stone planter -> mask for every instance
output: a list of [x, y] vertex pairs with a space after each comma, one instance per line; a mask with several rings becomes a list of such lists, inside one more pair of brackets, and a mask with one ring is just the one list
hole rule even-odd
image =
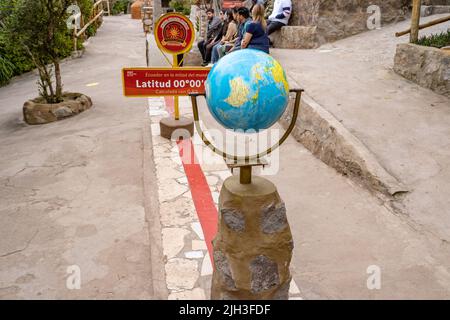
[[397, 47], [394, 63], [394, 71], [406, 78], [422, 86], [430, 89], [445, 96], [450, 97], [450, 51], [435, 48], [416, 45], [407, 43], [408, 44], [399, 44]]
[[40, 97], [26, 102], [23, 107], [24, 121], [28, 124], [34, 125], [35, 124], [43, 124], [63, 119], [80, 113], [92, 106], [92, 101], [89, 97], [80, 93], [64, 93], [63, 96], [64, 101], [56, 104], [47, 104], [44, 99]]

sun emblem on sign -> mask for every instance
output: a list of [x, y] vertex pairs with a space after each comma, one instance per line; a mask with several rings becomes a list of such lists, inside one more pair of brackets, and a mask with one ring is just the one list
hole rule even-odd
[[192, 25], [189, 20], [185, 17], [178, 14], [171, 15], [170, 14], [161, 17], [156, 26], [157, 34], [156, 32], [157, 37], [156, 38], [158, 42], [158, 46], [164, 47], [164, 50], [169, 52], [179, 52], [191, 46], [193, 41], [193, 30]]
[[180, 37], [181, 33], [179, 29], [177, 27], [173, 26], [174, 27], [171, 27], [168, 33], [170, 38], [173, 39], [178, 39]]

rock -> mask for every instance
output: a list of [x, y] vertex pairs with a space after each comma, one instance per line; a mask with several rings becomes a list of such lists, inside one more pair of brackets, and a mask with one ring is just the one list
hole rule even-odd
[[219, 206], [219, 221], [217, 234], [213, 242], [215, 268], [213, 272], [211, 291], [211, 299], [218, 300], [226, 299], [253, 300], [271, 300], [280, 297], [286, 298], [284, 284], [291, 281], [289, 266], [292, 256], [293, 243], [291, 231], [285, 219], [285, 208], [274, 184], [268, 180], [258, 176], [253, 176], [251, 185], [240, 185], [239, 176], [231, 176], [224, 181], [221, 191]]
[[316, 33], [319, 44], [330, 42], [363, 32], [367, 30], [367, 20], [374, 13], [368, 13], [367, 10], [370, 5], [379, 5], [381, 12], [381, 25], [403, 20], [405, 19], [407, 4], [405, 1], [393, 0], [379, 0], [375, 1], [365, 0], [348, 0], [332, 1], [310, 0], [293, 0], [293, 13], [289, 24], [295, 26], [304, 26], [317, 27]]
[[251, 277], [251, 289], [253, 293], [257, 293], [268, 290], [280, 284], [280, 281], [278, 271], [278, 267], [276, 262], [263, 255], [259, 255], [256, 259], [252, 261], [250, 265]]
[[183, 64], [185, 66], [201, 66], [201, 65], [203, 61], [201, 54], [197, 47], [196, 48], [197, 45], [196, 42], [191, 50], [191, 51], [184, 55]]
[[288, 225], [286, 214], [286, 210], [284, 202], [277, 204], [272, 204], [264, 208], [263, 209], [261, 215], [261, 228], [264, 233], [269, 234], [275, 233], [284, 230]]
[[274, 47], [278, 48], [293, 49], [311, 49], [319, 47], [319, 42], [317, 38], [317, 27], [313, 26], [286, 26], [275, 32], [270, 36], [274, 45]]
[[406, 43], [407, 44], [399, 44], [397, 47], [394, 63], [394, 71], [406, 78], [422, 86], [445, 96], [450, 97], [450, 55], [447, 51], [435, 48]]
[[216, 266], [215, 272], [222, 278], [223, 282], [228, 290], [235, 290], [236, 288], [235, 282], [233, 278], [229, 264], [227, 259], [225, 255], [220, 251], [215, 251], [214, 254], [215, 268]]
[[73, 115], [73, 113], [71, 109], [66, 106], [60, 106], [62, 107], [58, 108], [54, 111], [54, 115], [58, 118], [63, 118], [68, 117]]
[[88, 109], [92, 106], [92, 102], [89, 97], [79, 93], [64, 93], [63, 96], [64, 101], [56, 104], [47, 104], [41, 97], [25, 102], [23, 110], [24, 121], [29, 124], [43, 124], [52, 122], [66, 118], [80, 113]]
[[221, 208], [221, 213], [226, 224], [229, 228], [237, 232], [241, 232], [244, 231], [245, 227], [245, 220], [243, 215], [238, 211], [234, 209], [230, 208]]
[[286, 281], [276, 292], [273, 297], [274, 300], [287, 300], [289, 299], [290, 287], [290, 283], [292, 280], [290, 281]]

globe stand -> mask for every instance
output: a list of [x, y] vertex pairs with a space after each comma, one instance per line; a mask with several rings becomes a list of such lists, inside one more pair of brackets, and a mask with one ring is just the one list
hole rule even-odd
[[215, 268], [213, 274], [211, 292], [211, 299], [230, 300], [266, 300], [277, 299], [284, 300], [288, 299], [291, 276], [289, 267], [292, 256], [293, 244], [291, 231], [287, 220], [285, 204], [279, 195], [276, 186], [268, 180], [258, 176], [252, 176], [252, 168], [258, 166], [263, 167], [267, 164], [262, 158], [275, 150], [285, 141], [294, 128], [298, 115], [301, 98], [302, 89], [290, 90], [296, 94], [293, 115], [289, 127], [282, 137], [275, 145], [263, 152], [253, 156], [240, 157], [227, 154], [213, 146], [204, 134], [199, 124], [199, 116], [197, 102], [198, 93], [191, 95], [194, 117], [196, 128], [204, 143], [215, 152], [223, 157], [231, 171], [239, 167], [240, 171], [239, 177], [235, 175], [226, 179], [220, 191], [218, 232], [213, 242], [213, 255]]
[[252, 162], [242, 164], [237, 162], [233, 160], [232, 161], [226, 160], [226, 163], [228, 167], [231, 171], [233, 174], [234, 170], [234, 169], [239, 168], [239, 180], [241, 184], [251, 184], [252, 180], [252, 168], [260, 166], [264, 168], [267, 164], [267, 163], [268, 162], [263, 159], [257, 159]]

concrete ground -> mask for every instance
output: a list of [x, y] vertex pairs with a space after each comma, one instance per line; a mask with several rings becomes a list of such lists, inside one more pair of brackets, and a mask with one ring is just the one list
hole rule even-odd
[[[450, 295], [450, 252], [447, 246], [437, 239], [417, 230], [402, 217], [389, 210], [375, 197], [364, 189], [314, 157], [310, 152], [291, 137], [280, 149], [278, 162], [272, 163], [280, 169], [269, 174], [273, 170], [267, 169], [265, 177], [276, 184], [280, 195], [286, 203], [288, 218], [294, 239], [294, 252], [291, 268], [293, 278], [300, 290], [301, 297], [305, 299], [448, 299]], [[370, 274], [366, 272], [372, 266], [378, 266], [381, 273], [381, 289], [368, 290], [367, 284]], [[201, 117], [207, 128], [218, 128], [217, 124], [207, 110], [206, 104], [203, 100], [199, 105]], [[278, 125], [273, 129], [282, 130]]]
[[[449, 298], [450, 201], [448, 196], [450, 189], [450, 100], [431, 91], [420, 87], [396, 74], [392, 70], [396, 44], [407, 41], [407, 36], [395, 38], [393, 33], [408, 28], [409, 20], [323, 46], [315, 50], [287, 50], [275, 49], [271, 52], [309, 95], [331, 113], [374, 154], [383, 167], [411, 190], [397, 202], [395, 212], [384, 208], [368, 194], [345, 178], [337, 176], [312, 160], [302, 147], [291, 144], [284, 146], [281, 173], [274, 177], [291, 211], [290, 219], [297, 245], [293, 268], [297, 272], [297, 282], [307, 297], [330, 298]], [[370, 291], [364, 285], [365, 269], [369, 264], [380, 265], [383, 274], [382, 289]], [[421, 31], [421, 35], [443, 31], [449, 27], [448, 23]], [[425, 22], [439, 16], [432, 16], [421, 20]]]
[[[418, 229], [441, 241], [445, 248], [450, 240], [450, 200], [448, 196], [450, 189], [450, 99], [415, 84], [394, 73], [393, 66], [396, 44], [408, 42], [408, 35], [398, 38], [394, 36], [395, 32], [407, 29], [411, 22], [405, 21], [394, 25], [384, 26], [379, 30], [371, 31], [311, 50], [287, 50], [275, 49], [271, 52], [282, 64], [293, 78], [303, 87], [309, 95], [334, 116], [373, 153], [383, 167], [407, 187], [409, 191], [396, 205], [401, 213], [408, 217], [408, 221]], [[446, 31], [450, 26], [448, 22], [420, 31], [421, 35]], [[420, 19], [424, 23], [444, 15], [436, 15]]]
[[[127, 99], [122, 96], [121, 68], [128, 66], [145, 66], [145, 39], [140, 21], [131, 20], [129, 16], [106, 17], [96, 36], [90, 39], [87, 51], [81, 59], [69, 60], [62, 65], [65, 90], [85, 93], [93, 99], [93, 108], [75, 117], [58, 122], [39, 126], [27, 126], [22, 121], [22, 106], [24, 101], [37, 96], [37, 76], [32, 73], [17, 78], [9, 85], [0, 89], [0, 269], [0, 298], [52, 299], [65, 299], [80, 298], [95, 299], [166, 298], [166, 291], [159, 290], [164, 274], [158, 253], [157, 242], [153, 241], [151, 209], [152, 205], [153, 169], [149, 147], [151, 143], [149, 134], [144, 135], [149, 126], [146, 99]], [[67, 277], [74, 272], [73, 265], [79, 267], [82, 287], [78, 290], [69, 290], [66, 285]]]

